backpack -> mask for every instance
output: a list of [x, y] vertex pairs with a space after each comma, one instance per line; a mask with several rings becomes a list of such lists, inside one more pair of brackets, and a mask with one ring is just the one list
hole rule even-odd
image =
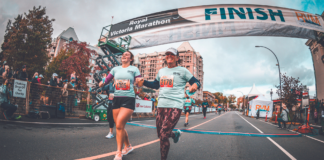
[[291, 121], [290, 118], [289, 114], [286, 110], [286, 109], [283, 110], [287, 113], [288, 121], [289, 123]]

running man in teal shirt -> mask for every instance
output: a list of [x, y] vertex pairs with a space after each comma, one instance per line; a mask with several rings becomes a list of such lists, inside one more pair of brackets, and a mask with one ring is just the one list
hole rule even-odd
[[188, 122], [190, 111], [191, 113], [192, 106], [195, 102], [194, 99], [188, 97], [190, 96], [186, 95], [187, 98], [185, 100], [184, 107], [184, 111], [186, 116], [185, 121], [184, 127], [185, 125], [185, 127], [188, 126]]
[[202, 109], [204, 117], [205, 120], [206, 118], [206, 113], [207, 109], [209, 106], [208, 101], [207, 103], [207, 99], [204, 99], [204, 102], [202, 104]]

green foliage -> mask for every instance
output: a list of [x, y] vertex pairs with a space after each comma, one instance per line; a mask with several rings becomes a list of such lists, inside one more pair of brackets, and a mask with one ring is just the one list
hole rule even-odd
[[74, 53], [74, 50], [72, 49], [67, 50], [63, 49], [58, 53], [58, 54], [47, 67], [46, 71], [45, 72], [45, 81], [49, 80], [52, 76], [53, 73], [57, 73], [58, 75], [63, 77], [63, 79], [67, 79], [68, 77], [68, 76], [65, 69], [62, 69], [61, 71], [60, 67], [63, 61], [67, 59], [69, 57]]
[[235, 103], [236, 102], [235, 98], [236, 100], [236, 96], [232, 94], [228, 96], [228, 101], [231, 105], [231, 103]]
[[37, 8], [35, 7], [27, 13], [22, 14], [17, 16], [11, 25], [11, 21], [8, 22], [6, 30], [5, 39], [2, 48], [3, 51], [0, 56], [2, 55], [2, 61], [6, 60], [9, 66], [11, 66], [16, 69], [21, 69], [23, 65], [27, 65], [27, 71], [30, 79], [35, 71], [42, 73], [44, 70], [44, 66], [46, 66], [49, 59], [47, 53], [47, 49], [51, 44], [51, 36], [53, 32], [52, 23], [54, 19], [50, 20], [48, 16], [46, 16], [46, 7], [42, 8], [40, 6]]

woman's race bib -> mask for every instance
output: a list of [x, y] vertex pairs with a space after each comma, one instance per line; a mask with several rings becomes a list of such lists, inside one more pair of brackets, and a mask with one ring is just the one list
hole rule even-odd
[[112, 100], [114, 99], [114, 93], [110, 93], [109, 96], [110, 97], [107, 99]]
[[174, 76], [172, 75], [168, 75], [170, 76], [162, 76], [160, 79], [160, 87], [164, 87], [173, 88]]
[[115, 82], [115, 86], [116, 90], [130, 90], [130, 80], [129, 79], [123, 80], [119, 80], [121, 79], [117, 80], [116, 78]]

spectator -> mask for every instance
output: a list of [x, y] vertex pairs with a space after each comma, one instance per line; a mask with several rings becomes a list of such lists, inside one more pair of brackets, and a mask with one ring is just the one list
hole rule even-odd
[[2, 73], [5, 72], [5, 68], [6, 62], [5, 60], [0, 69], [0, 75], [4, 74]]
[[40, 74], [37, 79], [38, 83], [41, 84], [42, 84], [41, 81], [44, 77], [42, 76], [44, 75]]
[[18, 79], [23, 80], [29, 81], [28, 80], [28, 75], [26, 71], [26, 65], [23, 65], [22, 68], [22, 72], [20, 72]]
[[56, 92], [56, 88], [58, 84], [57, 83], [57, 76], [59, 76], [55, 73], [53, 73], [52, 78], [50, 80], [50, 86], [48, 90], [49, 93], [47, 94], [48, 96], [48, 105], [51, 105], [56, 103], [53, 103], [56, 96], [57, 96], [55, 90]]
[[31, 99], [30, 104], [32, 104], [35, 108], [36, 106], [37, 100], [40, 99], [39, 94], [39, 87], [38, 83], [39, 83], [37, 79], [38, 79], [38, 72], [35, 72], [32, 78], [30, 91], [31, 95]]
[[5, 65], [4, 72], [2, 74], [3, 79], [7, 79], [11, 77], [9, 77], [10, 70], [8, 65]]
[[68, 91], [68, 95], [67, 108], [67, 112], [68, 114], [72, 114], [72, 111], [75, 99], [75, 91], [73, 91], [75, 84], [75, 78], [71, 78], [71, 82], [67, 83], [66, 88]]
[[15, 69], [17, 70], [14, 72], [13, 78], [18, 79], [19, 77], [19, 69]]
[[147, 93], [146, 96], [145, 95], [144, 100], [147, 100], [148, 102], [149, 98], [149, 95]]
[[286, 106], [283, 106], [283, 109], [280, 115], [281, 117], [282, 118], [278, 118], [278, 129], [279, 129], [283, 128], [281, 126], [281, 121], [284, 125], [284, 130], [286, 127], [286, 122], [288, 121], [289, 111]]
[[59, 76], [58, 81], [58, 86], [62, 88], [64, 84], [63, 85], [62, 76]]
[[62, 102], [66, 104], [67, 104], [68, 96], [68, 92], [67, 87], [68, 83], [67, 85], [68, 81], [67, 79], [63, 81], [62, 96]]
[[[3, 112], [4, 117], [6, 120], [11, 119], [12, 119], [12, 116], [17, 109], [17, 106], [10, 104], [10, 102], [8, 98], [12, 96], [12, 92], [9, 89], [10, 85], [8, 79], [6, 79], [4, 83], [0, 86], [0, 104], [4, 111]], [[19, 116], [18, 118], [20, 118]]]
[[71, 82], [73, 77], [75, 80], [76, 78], [76, 73], [77, 72], [73, 71], [70, 77]]

